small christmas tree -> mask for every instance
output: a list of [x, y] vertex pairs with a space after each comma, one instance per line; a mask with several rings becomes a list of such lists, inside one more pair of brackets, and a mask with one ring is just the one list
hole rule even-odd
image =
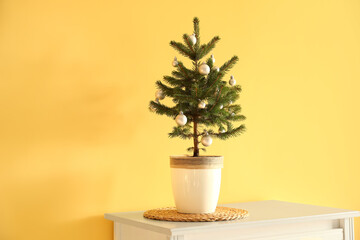
[[[220, 39], [217, 35], [207, 44], [200, 45], [199, 19], [195, 17], [193, 21], [194, 25], [194, 33], [190, 36], [186, 34], [183, 35], [184, 44], [179, 42], [171, 41], [170, 45], [182, 55], [192, 60], [193, 68], [186, 68], [183, 63], [175, 58], [172, 64], [176, 69], [172, 72], [172, 76], [164, 76], [163, 80], [166, 84], [161, 81], [157, 81], [156, 85], [158, 89], [155, 94], [156, 100], [150, 102], [150, 110], [158, 114], [165, 115], [175, 119], [177, 125], [169, 135], [170, 138], [179, 137], [183, 139], [189, 139], [193, 138], [193, 147], [188, 148], [188, 151], [193, 151], [193, 157], [199, 156], [199, 149], [206, 150], [203, 148], [199, 148], [199, 137], [203, 146], [208, 146], [212, 144], [212, 136], [224, 140], [238, 135], [245, 131], [245, 125], [234, 127], [232, 122], [245, 120], [245, 116], [240, 114], [241, 109], [240, 105], [234, 104], [239, 97], [241, 91], [241, 87], [236, 85], [236, 81], [232, 75], [228, 83], [222, 80], [226, 74], [238, 61], [238, 57], [234, 56], [220, 67], [214, 66], [215, 60], [213, 55], [204, 62], [200, 61], [214, 49], [216, 44]], [[166, 97], [171, 97], [175, 106], [169, 107], [159, 102]]]

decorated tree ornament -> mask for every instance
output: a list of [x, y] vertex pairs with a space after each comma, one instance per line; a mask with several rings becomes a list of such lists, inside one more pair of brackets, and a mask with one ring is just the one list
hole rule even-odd
[[163, 100], [165, 97], [164, 93], [160, 90], [157, 90], [155, 94], [155, 98], [161, 100]]
[[212, 140], [211, 136], [207, 133], [202, 137], [201, 141], [202, 145], [206, 147], [210, 146], [212, 144]]
[[205, 109], [206, 108], [206, 104], [205, 101], [201, 101], [198, 105], [198, 108], [201, 109]]
[[200, 74], [203, 75], [208, 75], [210, 72], [210, 68], [206, 63], [202, 63], [199, 67], [199, 69], [198, 69]]
[[178, 66], [178, 62], [176, 57], [174, 57], [174, 59], [172, 63], [173, 68], [174, 67], [177, 67]]
[[192, 45], [195, 45], [197, 41], [195, 34], [195, 33], [189, 36], [189, 40], [191, 41]]
[[175, 120], [178, 126], [184, 126], [187, 122], [187, 118], [183, 113], [181, 110], [180, 113], [177, 115]]
[[[149, 103], [146, 107], [149, 112], [155, 110], [156, 114], [170, 117], [173, 122], [173, 127], [169, 132], [169, 137], [173, 138], [192, 139], [190, 148], [187, 149], [192, 152], [192, 157], [198, 157], [202, 155], [202, 152], [206, 147], [202, 145], [201, 141], [207, 146], [212, 146], [212, 140], [216, 137], [225, 140], [238, 135], [245, 130], [245, 126], [234, 122], [245, 118], [240, 113], [240, 105], [237, 105], [240, 93], [240, 86], [241, 82], [237, 83], [233, 86], [229, 85], [230, 75], [237, 74], [231, 70], [235, 64], [239, 61], [239, 57], [234, 56], [222, 63], [215, 56], [216, 50], [212, 50], [221, 38], [214, 36], [208, 44], [202, 44], [200, 34], [199, 20], [194, 18], [194, 28], [186, 33], [182, 35], [182, 42], [174, 41], [170, 41], [170, 45], [177, 52], [167, 57], [167, 64], [173, 70], [155, 83], [154, 93], [157, 99], [152, 96]], [[231, 105], [230, 99], [234, 102]], [[230, 115], [235, 112], [235, 116]], [[229, 75], [225, 76], [228, 71]], [[176, 59], [178, 55], [180, 59]], [[222, 133], [224, 129], [226, 133]]]
[[230, 99], [229, 104], [230, 105], [233, 103]]
[[[154, 108], [151, 104], [150, 107], [151, 112], [155, 112], [156, 111], [155, 106]], [[156, 103], [160, 104], [160, 102], [158, 98], [156, 98], [155, 101]]]
[[235, 80], [233, 75], [231, 75], [229, 82], [230, 85], [233, 86], [236, 84], [236, 80]]
[[224, 128], [219, 128], [218, 132], [219, 130], [219, 133], [225, 133], [226, 132]]
[[212, 53], [211, 58], [212, 62], [215, 63], [215, 59], [213, 54]]

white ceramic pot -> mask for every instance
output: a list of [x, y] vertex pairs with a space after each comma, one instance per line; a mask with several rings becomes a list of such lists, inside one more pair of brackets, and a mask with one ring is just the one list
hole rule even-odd
[[180, 156], [171, 156], [170, 158], [172, 185], [173, 193], [177, 211], [183, 213], [211, 213], [215, 211], [219, 197], [221, 180], [221, 169], [223, 166], [223, 156], [202, 156], [198, 157]]

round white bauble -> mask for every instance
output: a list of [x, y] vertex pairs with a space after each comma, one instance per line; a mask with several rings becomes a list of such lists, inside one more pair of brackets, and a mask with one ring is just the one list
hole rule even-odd
[[233, 86], [236, 84], [236, 81], [232, 75], [229, 81], [229, 83], [232, 87]]
[[205, 101], [202, 101], [198, 104], [198, 108], [203, 109], [207, 108], [206, 107], [206, 105]]
[[172, 63], [173, 68], [174, 67], [178, 66], [178, 62], [176, 57], [175, 57]]
[[157, 90], [155, 94], [155, 98], [160, 99], [158, 100], [163, 100], [165, 97], [164, 93], [160, 90]]
[[187, 118], [183, 113], [182, 111], [177, 115], [175, 120], [178, 126], [184, 126], [187, 122]]
[[193, 45], [195, 45], [197, 41], [195, 34], [193, 34], [189, 36], [189, 39]]
[[210, 72], [210, 68], [206, 63], [202, 63], [199, 67], [199, 69], [198, 69], [200, 74], [204, 75], [208, 75]]
[[223, 109], [223, 105], [221, 105], [220, 104], [219, 109]]
[[218, 72], [221, 70], [216, 66], [214, 66], [213, 69], [214, 70]]
[[210, 135], [206, 134], [206, 135], [202, 137], [201, 141], [202, 145], [206, 147], [211, 145], [212, 143], [212, 139]]
[[215, 60], [214, 55], [211, 55], [211, 59], [214, 64], [215, 62]]
[[219, 133], [225, 133], [226, 132], [224, 128], [219, 128], [218, 132], [219, 130]]

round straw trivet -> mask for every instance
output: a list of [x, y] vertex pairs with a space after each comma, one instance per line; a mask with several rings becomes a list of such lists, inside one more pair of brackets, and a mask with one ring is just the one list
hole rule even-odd
[[170, 207], [166, 208], [161, 208], [149, 210], [144, 212], [143, 217], [156, 220], [166, 221], [181, 222], [204, 222], [225, 221], [243, 219], [249, 215], [248, 211], [243, 209], [239, 209], [226, 207], [217, 207], [214, 213], [199, 214], [187, 213], [181, 213], [177, 212], [175, 207]]

